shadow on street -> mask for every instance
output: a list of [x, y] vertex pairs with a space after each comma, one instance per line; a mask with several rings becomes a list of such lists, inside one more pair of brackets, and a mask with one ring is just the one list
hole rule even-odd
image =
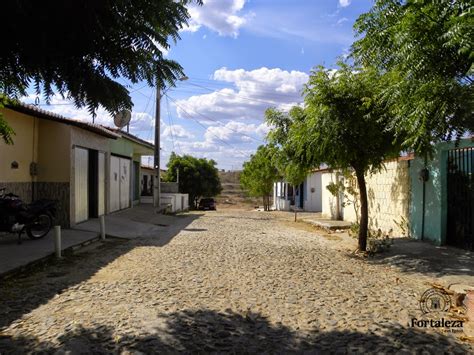
[[130, 334], [116, 334], [113, 329], [103, 326], [86, 329], [80, 326], [58, 337], [55, 342], [40, 342], [33, 338], [23, 337], [13, 339], [9, 337], [0, 338], [0, 351], [25, 353], [30, 351], [52, 353], [117, 353], [138, 351], [146, 353], [194, 352], [217, 353], [229, 352], [234, 353], [292, 353], [306, 351], [318, 353], [397, 353], [407, 349], [411, 353], [421, 352], [425, 353], [467, 353], [470, 349], [440, 334], [428, 334], [414, 329], [397, 326], [382, 327], [381, 331], [382, 335], [352, 331], [326, 331], [315, 329], [309, 333], [295, 332], [282, 325], [273, 325], [264, 317], [257, 313], [249, 313], [245, 316], [231, 312], [219, 313], [209, 310], [187, 310], [180, 312], [157, 316], [156, 327], [150, 329], [149, 334], [134, 335]]

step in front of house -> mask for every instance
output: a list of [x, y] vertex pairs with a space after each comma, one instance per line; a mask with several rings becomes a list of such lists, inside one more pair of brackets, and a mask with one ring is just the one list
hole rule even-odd
[[350, 228], [352, 223], [350, 222], [338, 220], [322, 219], [303, 219], [304, 222], [311, 224], [317, 227], [332, 231], [337, 230], [345, 230]]

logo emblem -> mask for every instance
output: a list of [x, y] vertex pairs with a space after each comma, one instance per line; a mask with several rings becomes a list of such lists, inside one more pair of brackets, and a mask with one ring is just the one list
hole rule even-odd
[[421, 311], [425, 314], [433, 312], [447, 312], [451, 307], [451, 299], [449, 295], [444, 290], [436, 288], [432, 288], [425, 291], [422, 296], [420, 300], [420, 307]]

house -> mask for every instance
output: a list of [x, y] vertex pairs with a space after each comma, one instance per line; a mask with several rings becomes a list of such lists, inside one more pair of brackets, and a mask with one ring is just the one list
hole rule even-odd
[[417, 157], [413, 160], [410, 169], [410, 205], [409, 214], [411, 235], [416, 239], [428, 241], [438, 245], [450, 245], [469, 250], [474, 250], [474, 137], [462, 139], [458, 142], [444, 142], [436, 145], [432, 159], [425, 164], [424, 159]]
[[1, 110], [6, 120], [16, 133], [13, 146], [0, 143], [0, 186], [18, 195], [27, 202], [41, 198], [59, 200], [59, 209], [57, 215], [57, 222], [66, 228], [101, 215], [132, 207], [140, 202], [141, 183], [140, 168], [141, 156], [154, 154], [154, 145], [129, 133], [95, 124], [70, 119], [34, 106], [21, 103], [9, 106]]
[[55, 199], [59, 201], [57, 220], [62, 226], [67, 227], [105, 213], [106, 209], [106, 183], [107, 159], [110, 150], [108, 142], [118, 139], [119, 135], [99, 125], [73, 120], [41, 109], [35, 106], [23, 104], [16, 104], [0, 110], [6, 121], [17, 134], [13, 137], [14, 145], [7, 145], [0, 141], [0, 186], [6, 187], [8, 191], [18, 195], [27, 202], [41, 198]]
[[109, 193], [107, 213], [109, 213], [128, 208], [140, 203], [143, 187], [143, 176], [146, 176], [142, 173], [141, 162], [142, 156], [149, 156], [154, 154], [154, 145], [131, 134], [117, 129], [107, 128], [120, 136], [115, 140], [109, 140], [110, 159], [109, 180]]
[[[386, 161], [383, 168], [378, 173], [366, 175], [369, 213], [369, 229], [397, 236], [406, 236], [440, 245], [450, 245], [474, 251], [474, 138], [470, 137], [456, 142], [444, 142], [436, 144], [432, 158], [427, 160], [412, 154]], [[334, 219], [356, 222], [359, 217], [358, 199], [353, 196], [346, 190], [333, 195], [326, 187], [332, 183], [341, 182], [347, 187], [352, 186], [357, 192], [357, 183], [354, 177], [326, 169], [322, 173], [321, 183], [322, 187], [322, 216]]]
[[[161, 194], [160, 201], [160, 205], [169, 208], [170, 212], [177, 212], [189, 210], [189, 195], [185, 194], [179, 193], [179, 186], [178, 182], [166, 182], [160, 181], [160, 188]], [[146, 166], [141, 166], [142, 175], [141, 186], [142, 187], [140, 201], [143, 203], [153, 203], [153, 181], [155, 173], [153, 168]], [[167, 172], [165, 170], [161, 170], [161, 177]]]
[[[368, 198], [369, 220], [369, 229], [397, 236], [408, 235], [410, 196], [410, 163], [414, 156], [410, 155], [385, 161], [384, 166], [379, 172], [365, 175]], [[351, 194], [351, 190], [358, 191], [357, 181], [354, 174], [343, 174], [338, 170], [325, 169], [322, 173], [322, 216], [327, 218], [336, 219], [357, 223], [360, 217], [360, 209], [358, 197]], [[339, 183], [345, 186], [344, 191], [332, 192], [326, 186]]]
[[321, 212], [321, 175], [322, 170], [318, 169], [315, 169], [306, 177], [303, 183], [295, 188], [295, 187], [284, 181], [275, 182], [273, 190], [273, 209], [284, 211], [288, 211], [294, 207], [310, 212]]

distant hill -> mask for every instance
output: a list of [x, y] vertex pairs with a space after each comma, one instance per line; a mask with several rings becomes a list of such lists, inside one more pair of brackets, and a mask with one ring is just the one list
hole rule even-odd
[[244, 190], [240, 184], [240, 179], [241, 171], [220, 171], [219, 175], [221, 183], [223, 189], [221, 193], [217, 198], [218, 208], [226, 206], [230, 207], [253, 208], [259, 205], [259, 200], [255, 198], [249, 197], [247, 192]]

